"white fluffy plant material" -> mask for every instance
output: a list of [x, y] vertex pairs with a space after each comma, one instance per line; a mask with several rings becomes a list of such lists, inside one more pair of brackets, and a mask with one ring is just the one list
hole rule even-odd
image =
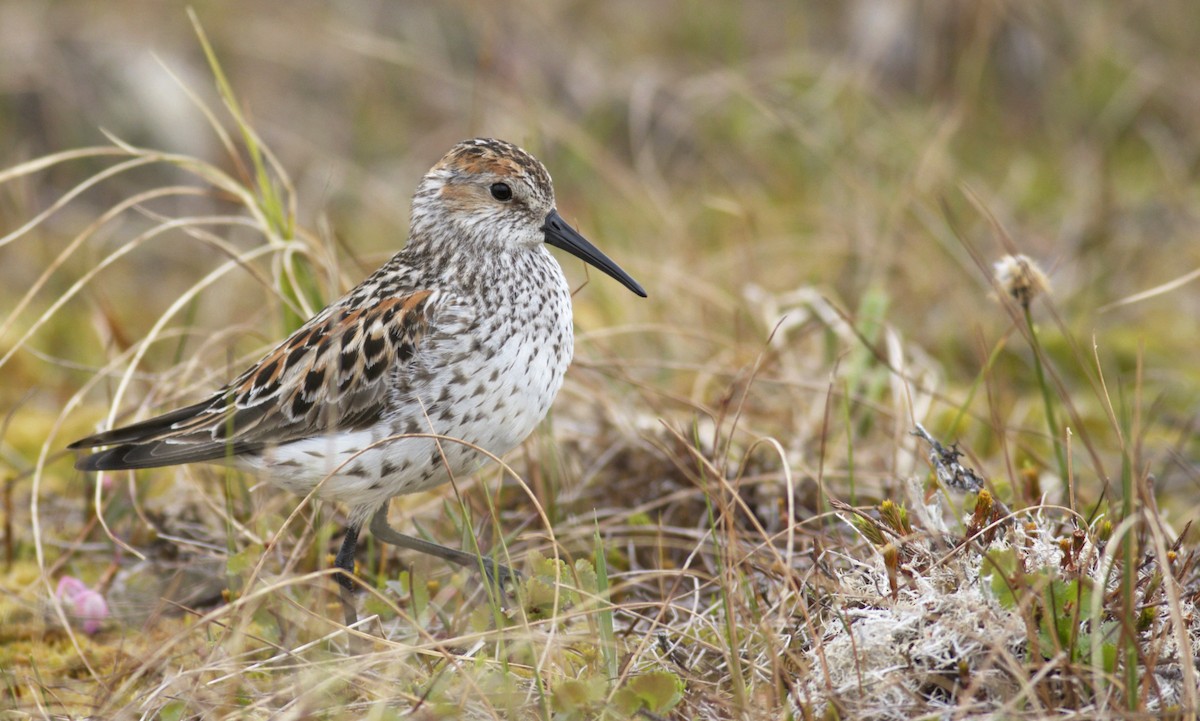
[[[814, 644], [812, 666], [800, 699], [834, 704], [858, 718], [903, 719], [950, 709], [998, 710], [1020, 693], [1021, 661], [1028, 638], [1026, 626], [1016, 612], [1004, 607], [991, 591], [990, 569], [978, 544], [956, 549], [946, 527], [939, 495], [926, 506], [919, 482], [911, 480], [908, 487], [915, 532], [903, 538], [898, 573], [891, 574], [878, 547], [869, 559], [852, 561], [855, 570], [840, 576], [841, 591], [829, 600], [835, 606], [821, 629], [822, 638]], [[1022, 544], [1045, 544], [1048, 552], [1057, 552], [1044, 533], [1017, 541]], [[1009, 544], [999, 537], [991, 547], [1000, 551]], [[897, 585], [894, 598], [890, 589], [893, 577]], [[1008, 534], [1025, 535], [1015, 526]]]

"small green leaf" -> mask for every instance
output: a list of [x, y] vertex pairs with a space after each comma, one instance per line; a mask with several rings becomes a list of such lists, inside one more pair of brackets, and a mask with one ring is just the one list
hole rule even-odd
[[228, 557], [226, 568], [227, 574], [234, 576], [240, 576], [250, 570], [256, 564], [263, 554], [263, 547], [256, 545], [251, 545], [239, 552]]
[[1102, 662], [1105, 673], [1112, 674], [1116, 674], [1117, 658], [1117, 646], [1113, 643], [1104, 643], [1101, 648]]
[[636, 693], [627, 687], [624, 687], [617, 690], [613, 695], [611, 701], [611, 705], [621, 717], [631, 717], [642, 709], [643, 703]]
[[573, 679], [566, 679], [555, 684], [552, 690], [552, 702], [554, 710], [559, 713], [567, 713], [575, 711], [586, 711], [604, 700], [607, 690], [607, 684], [604, 679], [596, 677], [587, 680]]
[[675, 674], [664, 671], [654, 671], [637, 675], [625, 684], [625, 688], [632, 692], [647, 710], [654, 714], [661, 714], [671, 710], [683, 698], [684, 682]]
[[429, 605], [429, 586], [410, 574], [404, 581], [411, 594], [410, 601], [413, 617], [422, 620]]
[[589, 561], [582, 559], [578, 559], [575, 564], [575, 572], [578, 579], [580, 590], [590, 594], [597, 594], [598, 586], [598, 575], [596, 570]]
[[363, 600], [363, 615], [378, 615], [382, 620], [386, 620], [396, 617], [391, 605], [384, 600], [380, 599], [373, 595], [366, 595]]
[[556, 596], [555, 587], [552, 583], [548, 583], [539, 577], [532, 577], [526, 582], [524, 598], [526, 611], [533, 619], [543, 619], [548, 617], [553, 613], [556, 602], [561, 609], [564, 599], [560, 593]]
[[1011, 549], [989, 551], [986, 555], [986, 562], [983, 566], [982, 574], [991, 576], [991, 590], [1003, 607], [1011, 609], [1016, 608], [1017, 602], [1011, 583], [1016, 569], [1017, 560], [1015, 550]]

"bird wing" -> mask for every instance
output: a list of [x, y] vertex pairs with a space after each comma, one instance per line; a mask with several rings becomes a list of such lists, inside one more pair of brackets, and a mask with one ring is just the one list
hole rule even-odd
[[380, 298], [369, 304], [351, 307], [343, 301], [326, 308], [240, 376], [203, 402], [138, 423], [89, 436], [68, 446], [75, 449], [109, 445], [113, 448], [77, 459], [76, 468], [87, 471], [145, 468], [227, 458], [330, 431], [360, 429], [377, 422], [386, 408], [390, 384], [385, 381], [390, 371], [408, 368], [434, 324], [440, 294], [425, 289], [402, 295]]

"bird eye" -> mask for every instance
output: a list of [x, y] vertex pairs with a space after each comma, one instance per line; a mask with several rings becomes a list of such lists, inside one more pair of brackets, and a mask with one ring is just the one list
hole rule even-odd
[[495, 183], [490, 186], [490, 192], [493, 198], [499, 201], [505, 202], [511, 200], [513, 196], [510, 186], [504, 183]]

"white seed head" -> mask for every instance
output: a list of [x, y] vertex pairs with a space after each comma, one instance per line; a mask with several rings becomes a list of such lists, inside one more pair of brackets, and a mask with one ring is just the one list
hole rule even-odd
[[1003, 291], [1027, 309], [1038, 294], [1050, 291], [1048, 278], [1035, 261], [1023, 254], [1005, 256], [993, 264], [995, 281]]

